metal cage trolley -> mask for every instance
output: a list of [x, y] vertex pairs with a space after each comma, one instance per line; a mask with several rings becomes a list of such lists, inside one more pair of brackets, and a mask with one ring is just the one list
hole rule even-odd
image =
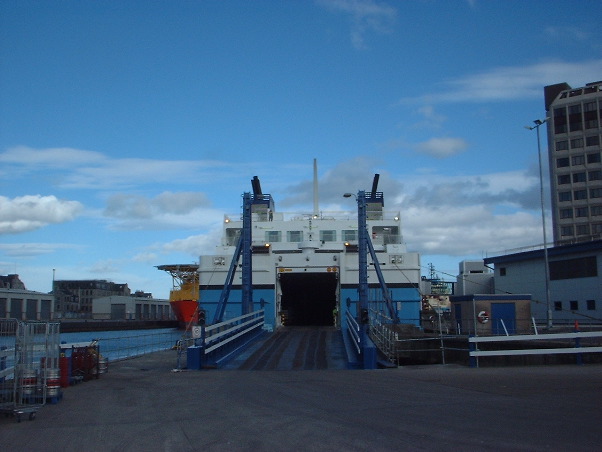
[[39, 408], [44, 405], [48, 397], [56, 396], [55, 392], [60, 391], [59, 357], [60, 323], [38, 322], [23, 322], [12, 319], [0, 319], [0, 412], [16, 417], [17, 422], [21, 421], [22, 416], [27, 415], [30, 420], [34, 419]]

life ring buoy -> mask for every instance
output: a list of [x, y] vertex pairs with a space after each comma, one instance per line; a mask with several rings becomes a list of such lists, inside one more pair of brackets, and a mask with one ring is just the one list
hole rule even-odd
[[478, 322], [484, 324], [488, 322], [489, 320], [489, 315], [487, 311], [480, 311], [477, 316], [477, 320], [480, 321]]

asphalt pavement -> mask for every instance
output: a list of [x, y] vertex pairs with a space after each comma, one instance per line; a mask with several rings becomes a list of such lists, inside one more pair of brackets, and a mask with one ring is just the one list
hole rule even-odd
[[112, 364], [101, 378], [65, 388], [61, 402], [43, 406], [33, 421], [16, 422], [13, 418], [0, 418], [0, 451], [292, 451], [383, 451], [388, 450], [444, 451], [508, 450], [517, 451], [598, 450], [602, 448], [599, 422], [602, 411], [602, 365], [578, 365], [473, 369], [456, 365], [411, 366], [382, 370], [210, 370], [174, 372], [176, 356], [174, 351], [166, 351]]

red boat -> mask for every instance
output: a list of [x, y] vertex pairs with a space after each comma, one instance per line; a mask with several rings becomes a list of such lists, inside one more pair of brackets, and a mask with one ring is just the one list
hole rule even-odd
[[192, 322], [192, 324], [198, 324], [198, 300], [173, 300], [170, 295], [170, 305], [176, 317], [179, 322], [187, 325]]
[[198, 324], [199, 294], [199, 284], [198, 265], [194, 264], [157, 265], [158, 269], [168, 272], [172, 277], [173, 288], [170, 292], [170, 305], [177, 319], [183, 327], [187, 327]]

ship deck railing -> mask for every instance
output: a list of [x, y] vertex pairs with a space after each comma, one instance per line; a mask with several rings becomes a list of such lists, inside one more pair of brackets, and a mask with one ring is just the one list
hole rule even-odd
[[[351, 210], [347, 211], [321, 211], [317, 214], [306, 212], [273, 212], [272, 216], [272, 220], [270, 220], [267, 213], [253, 213], [251, 218], [253, 222], [286, 221], [322, 221], [345, 220], [353, 220], [357, 221], [357, 210]], [[367, 211], [368, 221], [398, 221], [400, 215], [400, 211]], [[224, 215], [228, 221], [238, 221], [242, 222], [242, 214], [234, 214]]]

